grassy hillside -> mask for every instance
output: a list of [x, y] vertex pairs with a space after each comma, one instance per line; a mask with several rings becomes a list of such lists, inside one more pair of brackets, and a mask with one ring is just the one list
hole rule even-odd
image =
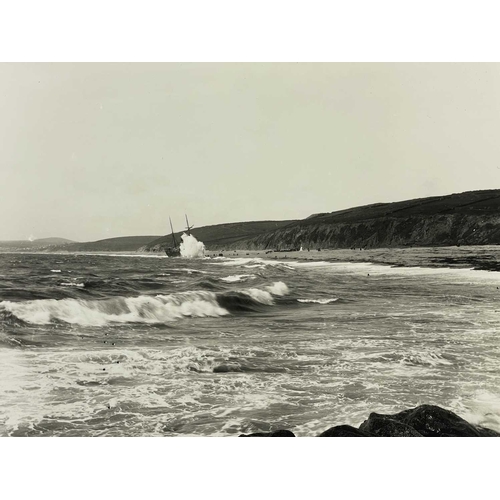
[[127, 251], [132, 252], [137, 251], [138, 248], [145, 245], [154, 240], [158, 239], [158, 235], [154, 236], [134, 236], [110, 238], [91, 242], [79, 243], [73, 243], [51, 247], [51, 250], [64, 251], [78, 251], [101, 252], [107, 251], [118, 252], [123, 252]]
[[297, 223], [301, 225], [319, 223], [358, 222], [364, 220], [371, 220], [389, 217], [402, 218], [414, 216], [431, 216], [446, 214], [483, 215], [500, 214], [500, 190], [483, 190], [481, 191], [472, 191], [444, 196], [416, 199], [390, 203], [380, 203], [357, 207], [329, 213], [317, 214]]
[[377, 248], [397, 246], [432, 246], [500, 244], [500, 190], [484, 190], [391, 203], [378, 203], [329, 213], [317, 214], [274, 231], [238, 242], [241, 249], [281, 249], [301, 247], [318, 248]]
[[[193, 235], [210, 250], [237, 249], [274, 249], [279, 250], [297, 248], [380, 248], [418, 246], [481, 245], [500, 244], [500, 190], [483, 190], [390, 203], [379, 203], [328, 213], [314, 214], [302, 220], [239, 222], [200, 227], [192, 230]], [[172, 244], [171, 235], [159, 236], [138, 236], [111, 238], [92, 242], [55, 244], [62, 242], [57, 237], [32, 241], [20, 241], [0, 242], [0, 251], [24, 250], [101, 251], [161, 251]], [[183, 232], [174, 234], [179, 243]]]
[[[233, 223], [205, 226], [193, 229], [192, 233], [198, 240], [203, 242], [208, 250], [214, 250], [228, 248], [226, 247], [237, 245], [239, 241], [245, 240], [267, 232], [282, 228], [295, 221], [260, 221]], [[166, 235], [151, 242], [140, 249], [143, 251], [161, 251], [164, 247], [172, 245], [172, 239], [171, 235]], [[176, 240], [180, 242], [183, 231], [175, 233]]]

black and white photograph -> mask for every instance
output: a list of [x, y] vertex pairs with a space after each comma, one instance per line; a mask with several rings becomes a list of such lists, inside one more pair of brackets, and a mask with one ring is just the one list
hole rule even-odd
[[[303, 454], [312, 438], [500, 437], [500, 68], [499, 62], [415, 58], [306, 58], [298, 58], [192, 57], [103, 58], [55, 57], [7, 59], [0, 63], [0, 433], [3, 443], [50, 443], [70, 441], [32, 438], [76, 438], [71, 446], [94, 446], [98, 456], [117, 443], [147, 442], [164, 453], [187, 441], [193, 455], [225, 442], [244, 455], [249, 448], [289, 454], [298, 441]], [[443, 449], [433, 440], [339, 440], [315, 440], [314, 450], [380, 449], [397, 442], [399, 451]], [[288, 442], [232, 439], [242, 437], [297, 437]], [[438, 441], [459, 448], [454, 439]]]
[[500, 428], [499, 316], [500, 256], [500, 165], [489, 161], [500, 156], [500, 64], [228, 63], [82, 64], [1, 64], [2, 126], [2, 214], [16, 207], [2, 223], [1, 272], [0, 430], [4, 436], [499, 436]]

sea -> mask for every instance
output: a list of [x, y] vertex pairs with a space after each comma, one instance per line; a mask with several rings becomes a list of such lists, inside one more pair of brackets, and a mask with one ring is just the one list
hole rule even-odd
[[453, 411], [470, 422], [500, 431], [500, 352], [500, 273], [465, 269], [392, 267], [385, 265], [266, 258], [265, 253], [255, 258], [242, 252], [202, 258], [170, 258], [159, 254], [0, 253], [0, 436], [230, 436], [288, 428], [298, 436], [315, 436], [335, 425], [347, 424], [359, 426], [371, 412], [392, 413], [424, 404], [434, 404]]

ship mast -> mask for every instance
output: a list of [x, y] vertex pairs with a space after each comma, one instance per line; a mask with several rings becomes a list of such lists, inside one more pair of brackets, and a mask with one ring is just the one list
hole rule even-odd
[[187, 226], [186, 227], [188, 236], [189, 235], [191, 235], [190, 231], [194, 226], [195, 225], [191, 226], [190, 227], [188, 219], [187, 214], [185, 214], [186, 222]]
[[172, 237], [174, 245], [174, 248], [177, 248], [177, 243], [175, 239], [174, 232], [170, 216], [169, 218], [170, 224]]

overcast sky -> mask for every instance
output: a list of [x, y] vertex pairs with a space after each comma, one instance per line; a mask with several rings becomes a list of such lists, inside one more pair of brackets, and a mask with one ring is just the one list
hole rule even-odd
[[177, 231], [183, 229], [185, 212], [196, 226], [238, 221], [304, 218], [315, 212], [327, 212], [375, 202], [386, 202], [472, 190], [500, 188], [500, 64], [405, 64], [387, 63], [181, 64], [177, 63], [93, 64], [20, 64], [0, 63], [0, 240], [57, 236], [82, 241], [129, 235], [160, 235], [168, 232], [169, 215]]

